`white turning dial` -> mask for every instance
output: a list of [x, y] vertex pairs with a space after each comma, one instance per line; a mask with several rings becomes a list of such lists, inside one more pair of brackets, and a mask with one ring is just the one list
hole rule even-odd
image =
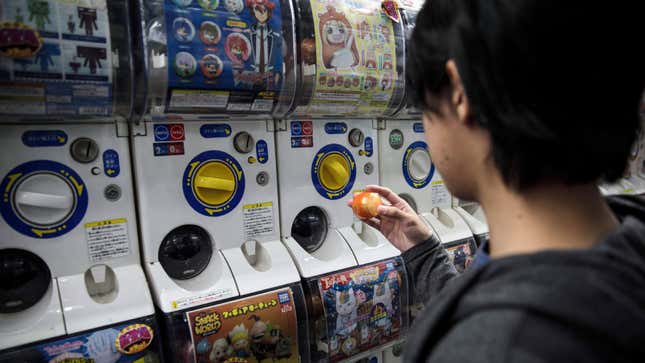
[[431, 159], [429, 154], [427, 150], [421, 149], [417, 149], [412, 152], [409, 158], [408, 169], [409, 174], [414, 180], [418, 181], [425, 180], [429, 174], [431, 169]]
[[70, 184], [61, 177], [50, 173], [41, 173], [29, 176], [22, 181], [17, 187], [13, 196], [14, 205], [17, 213], [26, 223], [39, 226], [47, 226], [57, 224], [61, 222], [73, 212], [75, 201], [75, 195]]

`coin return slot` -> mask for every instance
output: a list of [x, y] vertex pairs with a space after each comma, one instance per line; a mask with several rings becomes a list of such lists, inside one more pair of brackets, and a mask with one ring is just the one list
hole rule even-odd
[[268, 252], [264, 246], [260, 243], [254, 240], [243, 243], [241, 247], [242, 252], [249, 263], [256, 271], [263, 272], [268, 271], [271, 267], [271, 259]]

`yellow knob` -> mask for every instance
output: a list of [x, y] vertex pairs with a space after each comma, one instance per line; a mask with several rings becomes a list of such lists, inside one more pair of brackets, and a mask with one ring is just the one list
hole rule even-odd
[[320, 174], [319, 176], [321, 184], [327, 189], [332, 191], [339, 190], [346, 186], [350, 178], [350, 166], [346, 158], [345, 158], [339, 154], [330, 154], [324, 158], [321, 162]]
[[235, 175], [231, 169], [224, 163], [220, 161], [213, 161], [205, 164], [195, 173], [194, 180], [194, 191], [199, 200], [208, 205], [217, 206], [225, 203], [230, 200], [234, 193], [236, 188], [236, 180]]

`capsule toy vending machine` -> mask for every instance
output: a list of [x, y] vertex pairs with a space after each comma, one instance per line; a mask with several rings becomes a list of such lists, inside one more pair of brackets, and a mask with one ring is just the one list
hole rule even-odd
[[406, 304], [404, 296], [407, 285], [400, 253], [376, 230], [356, 219], [347, 204], [353, 193], [359, 191], [369, 184], [378, 184], [378, 147], [376, 116], [396, 112], [402, 99], [403, 47], [396, 39], [401, 37], [401, 27], [381, 10], [381, 3], [372, 1], [296, 1], [297, 30], [299, 42], [295, 100], [278, 105], [280, 112], [289, 114], [288, 119], [278, 120], [276, 133], [280, 190], [282, 240], [289, 250], [304, 281], [309, 307], [311, 361], [363, 360], [368, 354], [377, 354], [398, 338], [407, 324], [400, 312]]
[[126, 1], [6, 1], [0, 4], [0, 112], [2, 120], [0, 127], [0, 319], [0, 362], [161, 362], [160, 341], [151, 296], [140, 262], [127, 126], [132, 98], [132, 74], [128, 66], [130, 27], [122, 19], [127, 18], [129, 6]]
[[293, 9], [290, 1], [268, 0], [176, 0], [154, 1], [144, 0], [139, 3], [140, 33], [138, 48], [141, 52], [142, 96], [139, 121], [133, 124], [132, 141], [144, 263], [156, 306], [163, 324], [166, 356], [171, 362], [257, 362], [269, 359], [295, 363], [307, 355], [306, 312], [299, 274], [287, 250], [280, 240], [278, 182], [272, 115], [277, 101], [295, 94], [284, 87], [295, 69], [283, 55], [284, 48], [293, 47]]

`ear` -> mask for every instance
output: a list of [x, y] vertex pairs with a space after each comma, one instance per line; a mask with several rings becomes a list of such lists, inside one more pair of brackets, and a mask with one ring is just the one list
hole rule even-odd
[[450, 95], [450, 101], [457, 114], [459, 121], [465, 123], [469, 122], [471, 111], [469, 101], [465, 92], [464, 86], [456, 63], [453, 59], [449, 59], [446, 63], [446, 74], [449, 78], [451, 86]]

